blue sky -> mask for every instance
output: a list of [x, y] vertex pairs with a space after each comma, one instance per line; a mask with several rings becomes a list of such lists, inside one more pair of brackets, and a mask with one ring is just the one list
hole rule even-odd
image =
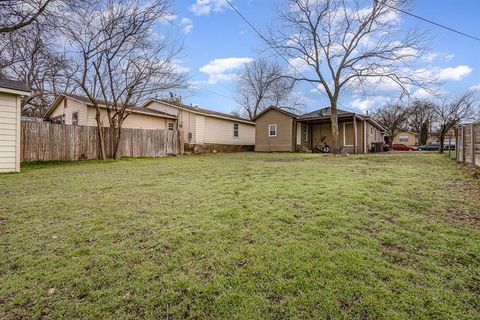
[[[269, 56], [270, 52], [260, 52], [266, 48], [262, 40], [228, 6], [224, 0], [176, 0], [173, 9], [176, 18], [171, 22], [179, 36], [184, 38], [185, 50], [181, 59], [181, 66], [186, 68], [195, 89], [179, 92], [186, 104], [197, 104], [205, 108], [229, 113], [237, 108], [234, 98], [236, 87], [235, 74], [239, 72], [239, 67], [259, 55]], [[407, 16], [402, 15], [402, 21], [406, 28], [414, 26], [426, 31], [433, 38], [428, 64], [444, 81], [441, 88], [444, 93], [454, 95], [476, 86], [480, 89], [480, 42], [462, 36]], [[412, 2], [408, 10], [412, 13], [459, 30], [480, 37], [480, 0], [418, 0]], [[275, 22], [276, 9], [285, 0], [233, 0], [234, 5], [243, 13], [252, 24], [265, 33], [268, 26]], [[395, 93], [374, 91], [367, 96], [352, 96], [347, 94], [341, 97], [341, 103], [361, 112], [373, 110], [384, 102], [386, 97]], [[310, 84], [300, 84], [297, 89], [305, 98], [305, 112], [329, 105], [320, 92], [312, 92]]]

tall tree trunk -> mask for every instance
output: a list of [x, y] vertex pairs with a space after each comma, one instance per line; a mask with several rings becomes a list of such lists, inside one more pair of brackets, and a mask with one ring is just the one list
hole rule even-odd
[[331, 103], [331, 120], [332, 134], [333, 146], [331, 147], [332, 153], [336, 154], [340, 154], [341, 152], [341, 148], [339, 134], [338, 120], [337, 113], [337, 108], [336, 101], [335, 101]]
[[393, 144], [395, 135], [390, 135], [392, 136], [388, 136], [389, 142], [389, 150], [392, 151], [393, 149]]
[[442, 129], [440, 137], [440, 139], [439, 152], [442, 153], [444, 152], [444, 145], [445, 137], [445, 133]]
[[422, 124], [421, 128], [420, 137], [420, 145], [425, 145], [427, 144], [428, 136], [429, 126], [427, 121], [426, 121]]
[[116, 161], [117, 160], [120, 158], [118, 154], [119, 146], [122, 136], [122, 128], [120, 124], [119, 127], [114, 130], [115, 132], [116, 130], [115, 140], [115, 144], [114, 148], [113, 157]]
[[95, 118], [97, 125], [98, 131], [97, 129], [99, 142], [100, 152], [100, 160], [106, 160], [105, 146], [104, 137], [104, 129], [101, 120], [100, 115], [101, 117], [99, 110], [97, 110]]

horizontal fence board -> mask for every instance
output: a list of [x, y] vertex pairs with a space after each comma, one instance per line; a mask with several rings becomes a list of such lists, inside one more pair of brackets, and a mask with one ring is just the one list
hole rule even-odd
[[[100, 148], [97, 127], [29, 122], [22, 122], [21, 131], [21, 161], [44, 161], [59, 160], [68, 161], [94, 159], [100, 159]], [[177, 131], [169, 130], [152, 130], [123, 128], [121, 134], [118, 156], [123, 157], [159, 157], [171, 154], [181, 154], [183, 150], [182, 134]], [[103, 128], [103, 134], [107, 158], [112, 158], [114, 151], [117, 134], [117, 129]]]

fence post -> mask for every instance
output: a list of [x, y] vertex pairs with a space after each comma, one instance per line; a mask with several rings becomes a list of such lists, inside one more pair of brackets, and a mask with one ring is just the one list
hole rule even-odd
[[465, 143], [464, 130], [465, 126], [463, 124], [462, 126], [462, 145], [461, 143], [462, 147], [462, 162], [465, 162]]
[[471, 141], [472, 147], [471, 145], [472, 159], [472, 165], [475, 165], [475, 127], [473, 122], [471, 125]]

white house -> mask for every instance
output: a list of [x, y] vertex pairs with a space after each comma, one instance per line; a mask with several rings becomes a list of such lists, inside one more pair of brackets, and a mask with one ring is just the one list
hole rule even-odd
[[145, 103], [142, 108], [174, 115], [177, 117], [176, 127], [184, 133], [185, 149], [194, 152], [202, 152], [221, 151], [223, 152], [253, 150], [255, 143], [255, 123], [244, 118], [237, 116], [201, 108], [199, 107], [173, 103], [162, 100], [152, 99]]
[[30, 89], [22, 82], [0, 78], [0, 172], [20, 172], [20, 150], [21, 146], [20, 142], [21, 128], [21, 124], [20, 120], [21, 116], [21, 97], [30, 94]]

